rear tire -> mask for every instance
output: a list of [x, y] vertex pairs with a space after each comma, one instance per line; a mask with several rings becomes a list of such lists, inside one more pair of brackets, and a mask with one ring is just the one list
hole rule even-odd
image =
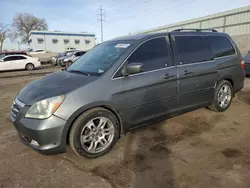
[[233, 88], [230, 82], [226, 80], [222, 80], [217, 86], [215, 90], [215, 92], [213, 102], [208, 108], [213, 111], [218, 112], [222, 112], [228, 109], [231, 104], [234, 94]]
[[73, 124], [70, 130], [69, 138], [69, 142], [72, 149], [76, 154], [82, 157], [89, 158], [96, 158], [101, 156], [111, 150], [118, 140], [120, 135], [119, 123], [116, 117], [113, 113], [106, 109], [98, 107], [86, 111], [77, 118]]
[[34, 69], [34, 65], [32, 63], [28, 63], [25, 67], [26, 70], [30, 71]]

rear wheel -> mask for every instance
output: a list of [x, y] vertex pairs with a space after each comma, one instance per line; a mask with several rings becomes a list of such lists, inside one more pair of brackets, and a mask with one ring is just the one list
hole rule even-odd
[[230, 106], [233, 96], [234, 95], [232, 86], [230, 82], [226, 80], [222, 80], [217, 86], [216, 88], [213, 102], [211, 106], [209, 106], [209, 110], [210, 109], [217, 112], [222, 112], [226, 110]]
[[25, 69], [30, 71], [34, 69], [34, 65], [32, 63], [28, 63], [25, 67]]
[[103, 108], [97, 107], [99, 108], [94, 108], [89, 110], [85, 112], [77, 118], [72, 127], [70, 131], [69, 140], [70, 145], [74, 152], [78, 155], [82, 157], [91, 158], [95, 158], [103, 155], [109, 151], [115, 144], [119, 138], [119, 123], [115, 115], [110, 111]]

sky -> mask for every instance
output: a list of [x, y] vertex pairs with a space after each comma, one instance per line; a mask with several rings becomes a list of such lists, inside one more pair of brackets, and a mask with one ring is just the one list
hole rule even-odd
[[[250, 0], [0, 0], [0, 23], [11, 24], [14, 16], [18, 13], [30, 13], [39, 18], [44, 18], [47, 22], [50, 30], [57, 30], [71, 32], [86, 32], [96, 34], [97, 42], [100, 42], [100, 22], [98, 22], [98, 9], [101, 5], [105, 12], [105, 22], [103, 23], [104, 41], [110, 39], [120, 36], [174, 23], [211, 14], [245, 6], [250, 5]], [[17, 48], [17, 43], [12, 43], [8, 40], [4, 45], [5, 49]], [[25, 45], [21, 45], [22, 49], [26, 47]]]

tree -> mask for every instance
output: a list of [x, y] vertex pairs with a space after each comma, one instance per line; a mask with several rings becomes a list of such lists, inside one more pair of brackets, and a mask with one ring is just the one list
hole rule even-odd
[[29, 34], [31, 30], [38, 30], [40, 31], [49, 29], [47, 23], [45, 19], [41, 19], [36, 17], [35, 16], [28, 13], [19, 13], [13, 18], [13, 22], [12, 25], [14, 29], [14, 33], [12, 33], [12, 38], [15, 38], [20, 37], [20, 38], [23, 43], [27, 43], [28, 42]]
[[3, 46], [3, 44], [6, 38], [9, 37], [9, 33], [10, 29], [9, 30], [9, 25], [1, 23], [0, 24], [0, 52], [2, 52]]

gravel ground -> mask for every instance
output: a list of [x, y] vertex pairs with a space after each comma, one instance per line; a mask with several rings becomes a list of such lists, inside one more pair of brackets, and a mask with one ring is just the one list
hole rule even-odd
[[92, 160], [81, 158], [75, 155], [68, 146], [66, 154], [50, 156], [44, 156], [34, 151], [21, 143], [13, 126], [9, 119], [9, 113], [11, 104], [14, 97], [21, 88], [26, 84], [41, 77], [43, 73], [47, 74], [47, 71], [54, 71], [59, 68], [53, 68], [51, 69], [35, 70], [32, 74], [21, 71], [15, 72], [0, 73], [0, 166], [0, 187], [105, 187], [124, 187], [137, 188], [168, 187], [185, 188], [189, 187], [196, 188], [200, 187], [219, 188], [223, 187], [232, 188], [243, 188], [250, 187], [250, 126], [250, 79], [246, 79], [245, 87], [234, 99], [231, 107], [225, 113], [215, 113], [204, 108], [130, 132], [121, 138], [116, 146], [106, 155], [97, 159]]

